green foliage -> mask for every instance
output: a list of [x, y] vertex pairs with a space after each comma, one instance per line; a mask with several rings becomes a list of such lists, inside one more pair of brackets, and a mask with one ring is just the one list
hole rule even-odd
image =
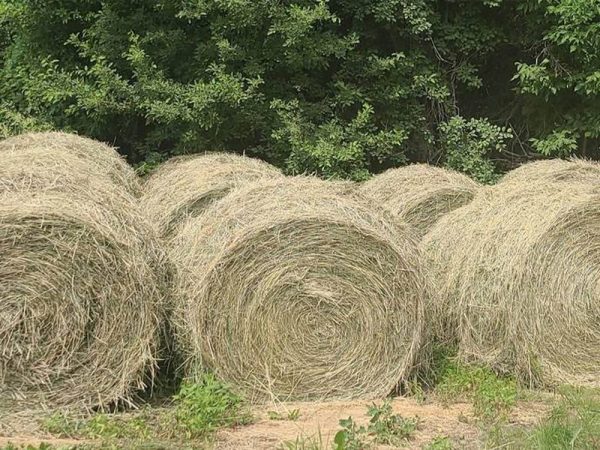
[[[589, 139], [597, 139], [600, 135], [600, 3], [595, 0], [564, 0], [556, 1], [545, 0], [524, 2], [519, 9], [532, 18], [527, 25], [527, 33], [539, 35], [539, 43], [531, 48], [536, 52], [534, 60], [516, 62], [516, 72], [514, 76], [520, 93], [528, 94], [526, 108], [537, 108], [538, 114], [532, 122], [539, 130], [541, 136], [548, 136], [549, 141], [560, 141], [555, 144], [541, 145], [542, 149], [552, 156], [564, 156], [567, 149], [571, 152], [578, 148], [585, 154], [589, 149]], [[565, 137], [569, 141], [568, 146], [556, 145]], [[580, 137], [580, 141], [575, 143], [574, 139]]]
[[369, 444], [366, 440], [367, 431], [366, 427], [357, 425], [351, 417], [347, 419], [341, 419], [339, 423], [343, 430], [338, 431], [334, 437], [334, 450], [364, 450], [369, 448]]
[[323, 442], [322, 436], [319, 432], [318, 436], [298, 436], [295, 440], [291, 441], [286, 441], [281, 444], [278, 448], [280, 450], [325, 450], [325, 446]]
[[52, 129], [51, 125], [35, 118], [36, 117], [26, 116], [16, 111], [12, 105], [0, 103], [0, 139], [2, 139], [13, 135], [36, 131], [48, 131]]
[[465, 398], [473, 402], [475, 414], [486, 420], [490, 420], [500, 418], [511, 410], [516, 403], [517, 397], [517, 384], [513, 379], [499, 377], [488, 368], [449, 362], [446, 366], [438, 384], [435, 389], [436, 395], [445, 402]]
[[197, 383], [184, 383], [180, 391], [174, 398], [176, 403], [175, 416], [178, 428], [190, 438], [195, 438], [205, 436], [222, 427], [247, 424], [252, 421], [252, 417], [242, 398], [231, 391], [229, 387], [218, 380], [212, 374], [205, 374]]
[[591, 449], [600, 447], [600, 394], [574, 389], [565, 389], [562, 394], [563, 399], [550, 413], [548, 418], [534, 429], [529, 439], [533, 448], [555, 450], [566, 448], [577, 449]]
[[[72, 417], [64, 413], [55, 413], [43, 421], [42, 425], [44, 430], [56, 436], [66, 438], [100, 439], [111, 441], [146, 442], [154, 440], [171, 439], [180, 439], [208, 440], [217, 429], [250, 423], [252, 419], [248, 406], [241, 397], [231, 391], [228, 386], [219, 381], [212, 374], [205, 374], [194, 383], [188, 382], [182, 385], [179, 392], [173, 398], [172, 407], [155, 410], [143, 409], [134, 413], [97, 414], [87, 418]], [[297, 420], [300, 411], [294, 410], [288, 414], [289, 420]]]
[[449, 438], [444, 436], [439, 436], [434, 438], [431, 442], [424, 447], [423, 446], [424, 450], [453, 450], [454, 446]]
[[553, 408], [544, 419], [531, 429], [498, 426], [492, 430], [488, 439], [488, 446], [492, 448], [502, 448], [532, 450], [560, 450], [564, 449], [583, 450], [590, 450], [600, 448], [600, 391], [596, 390], [566, 387], [561, 389], [561, 399]]
[[[117, 144], [143, 174], [171, 155], [216, 150], [243, 151], [277, 164], [290, 173], [312, 173], [325, 177], [361, 180], [388, 167], [415, 161], [443, 161], [485, 182], [492, 182], [516, 147], [524, 156], [535, 150], [550, 156], [577, 154], [600, 157], [600, 7], [597, 0], [554, 0], [442, 2], [435, 0], [297, 0], [286, 2], [272, 0], [74, 1], [0, 0], [0, 137], [35, 129], [71, 130]], [[516, 131], [509, 137], [505, 125]]]
[[[55, 446], [48, 443], [43, 442], [38, 445], [34, 445], [30, 444], [17, 445], [10, 443], [5, 446], [1, 447], [0, 446], [0, 450], [92, 450], [93, 447], [85, 444], [77, 445], [63, 445]], [[112, 450], [114, 449], [102, 446], [102, 450]], [[115, 447], [114, 450], [120, 450]]]
[[489, 123], [488, 119], [474, 119], [466, 120], [459, 116], [455, 116], [447, 122], [440, 125], [441, 139], [446, 150], [446, 165], [450, 168], [466, 173], [481, 182], [489, 184], [494, 182], [499, 178], [499, 174], [489, 157], [493, 152], [500, 153], [506, 149], [506, 141], [512, 137], [512, 133], [506, 129]]
[[271, 420], [278, 420], [276, 421], [282, 420], [297, 421], [300, 417], [300, 410], [298, 409], [293, 409], [288, 411], [285, 415], [279, 412], [275, 411], [268, 411], [268, 418]]
[[393, 414], [391, 403], [387, 400], [381, 405], [374, 404], [368, 409], [367, 413], [370, 418], [369, 422], [367, 426], [358, 426], [351, 417], [340, 420], [341, 430], [337, 432], [334, 438], [334, 446], [335, 450], [363, 450], [369, 448], [374, 444], [394, 446], [399, 446], [407, 442], [416, 430], [418, 425], [418, 419], [404, 418], [398, 414]]
[[[298, 110], [298, 101], [287, 104], [275, 102], [273, 106], [278, 112], [282, 126], [273, 133], [275, 142], [290, 149], [290, 154], [287, 160], [288, 171], [292, 174], [305, 173], [318, 175], [328, 178], [346, 178], [361, 182], [369, 177], [369, 158], [377, 158], [381, 160], [392, 157], [408, 136], [401, 130], [379, 131], [373, 121], [374, 109], [366, 103], [358, 112], [355, 118], [345, 125], [333, 120], [317, 127], [302, 118]], [[402, 154], [395, 155], [395, 163], [406, 162]]]
[[161, 417], [151, 418], [149, 413], [143, 412], [133, 415], [105, 414], [97, 414], [89, 418], [74, 418], [65, 413], [58, 412], [45, 419], [42, 424], [44, 430], [55, 436], [63, 438], [108, 439], [144, 440], [155, 437], [164, 432], [160, 423]]
[[559, 131], [555, 131], [543, 139], [538, 139], [532, 138], [531, 141], [534, 149], [541, 154], [546, 156], [563, 157], [569, 156], [571, 154], [577, 149], [577, 141], [573, 133], [567, 130], [563, 130]]
[[65, 437], [65, 438], [78, 436], [82, 434], [83, 422], [70, 418], [67, 414], [60, 412], [56, 412], [42, 421], [42, 428], [49, 433], [58, 437]]
[[368, 431], [374, 438], [374, 442], [378, 444], [397, 446], [409, 439], [417, 429], [418, 421], [417, 419], [404, 418], [398, 414], [393, 414], [391, 403], [387, 401], [380, 406], [373, 405], [368, 409], [368, 414], [371, 418], [369, 422]]

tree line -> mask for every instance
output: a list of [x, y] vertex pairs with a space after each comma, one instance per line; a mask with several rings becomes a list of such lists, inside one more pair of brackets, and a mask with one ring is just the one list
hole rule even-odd
[[311, 173], [326, 177], [362, 180], [387, 168], [413, 162], [429, 162], [460, 170], [483, 182], [493, 183], [503, 171], [531, 158], [578, 156], [600, 159], [600, 0], [16, 0], [0, 0], [0, 137], [31, 130], [58, 129], [77, 132], [116, 144], [132, 163], [146, 169], [173, 155], [212, 150], [228, 150], [262, 158], [292, 173]]

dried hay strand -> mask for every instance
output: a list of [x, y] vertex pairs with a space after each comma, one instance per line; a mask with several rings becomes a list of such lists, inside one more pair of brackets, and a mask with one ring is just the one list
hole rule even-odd
[[480, 186], [477, 182], [460, 173], [426, 164], [415, 164], [389, 170], [364, 183], [359, 189], [362, 194], [370, 198], [390, 211], [398, 218], [414, 227], [419, 236], [423, 236], [444, 215], [470, 202], [474, 197]]
[[234, 192], [214, 205], [201, 216], [187, 222], [173, 242], [172, 257], [181, 267], [175, 283], [176, 296], [179, 300], [175, 314], [179, 338], [188, 358], [187, 369], [188, 375], [207, 368], [241, 390], [253, 401], [282, 400], [373, 398], [387, 395], [411, 374], [421, 343], [425, 297], [428, 291], [415, 238], [408, 227], [397, 225], [392, 217], [349, 195], [346, 186], [303, 177], [253, 183]]
[[527, 163], [507, 173], [499, 182], [503, 184], [512, 183], [582, 183], [596, 185], [600, 185], [600, 163], [590, 160], [575, 158], [571, 158], [568, 160], [555, 159], [547, 160], [543, 160]]
[[221, 199], [234, 189], [257, 180], [274, 178], [282, 176], [275, 167], [259, 160], [233, 154], [221, 153], [206, 153], [208, 154], [176, 157], [161, 165], [157, 171], [151, 175], [145, 184], [142, 200], [143, 205], [153, 222], [157, 224], [162, 236], [172, 235], [179, 225], [187, 218], [199, 215], [215, 201]]
[[98, 201], [90, 198], [97, 190], [86, 195], [53, 191], [40, 192], [4, 190], [0, 195], [0, 409], [19, 410], [36, 407], [104, 408], [118, 402], [131, 403], [135, 393], [153, 381], [160, 342], [165, 288], [160, 268], [162, 257], [154, 242], [152, 229], [146, 225], [131, 196], [124, 195], [107, 205], [107, 190]]
[[[140, 193], [139, 179], [133, 170], [115, 149], [103, 143], [87, 138], [61, 132], [40, 132], [23, 134], [0, 141], [0, 156], [3, 162], [10, 160], [12, 172], [8, 178], [15, 179], [17, 174], [14, 170], [19, 168], [22, 172], [20, 178], [22, 183], [29, 179], [34, 184], [51, 185], [57, 183], [64, 185], [71, 176], [73, 185], [80, 183], [84, 183], [88, 185], [98, 178], [103, 178], [135, 195]], [[8, 167], [4, 167], [0, 179], [5, 181]]]
[[565, 183], [560, 190], [542, 185], [532, 187], [526, 183], [506, 183], [482, 191], [473, 202], [451, 213], [440, 221], [424, 239], [422, 247], [427, 260], [431, 278], [438, 281], [439, 302], [435, 312], [437, 327], [443, 327], [441, 337], [456, 339], [462, 360], [484, 363], [502, 372], [512, 374], [528, 385], [552, 386], [563, 383], [587, 386], [600, 386], [600, 191], [576, 184]]

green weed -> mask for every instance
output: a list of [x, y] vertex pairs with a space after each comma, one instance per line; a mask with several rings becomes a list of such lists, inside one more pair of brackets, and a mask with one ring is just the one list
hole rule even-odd
[[63, 413], [55, 413], [44, 421], [42, 424], [43, 429], [57, 437], [70, 438], [99, 439], [132, 439], [141, 440], [149, 438], [157, 434], [152, 428], [145, 416], [141, 415], [126, 416], [102, 414], [98, 414], [86, 419], [81, 419], [71, 418], [67, 415]]
[[367, 432], [366, 428], [363, 426], [358, 426], [350, 416], [346, 419], [342, 419], [338, 422], [343, 429], [337, 432], [334, 438], [334, 450], [364, 450], [370, 447], [369, 442], [366, 442]]
[[448, 437], [442, 436], [438, 436], [433, 439], [430, 443], [423, 447], [424, 450], [453, 450], [454, 446]]
[[83, 422], [71, 418], [63, 412], [57, 412], [42, 421], [42, 428], [53, 435], [64, 438], [77, 437], [81, 435]]
[[0, 450], [86, 450], [91, 449], [85, 445], [62, 445], [58, 447], [51, 445], [52, 444], [42, 442], [41, 444], [35, 445], [30, 444], [28, 445], [16, 445], [9, 442], [6, 446], [0, 447]]
[[467, 365], [451, 362], [444, 367], [444, 371], [435, 390], [438, 397], [446, 402], [464, 398], [468, 399], [473, 402], [475, 414], [487, 420], [502, 417], [516, 404], [517, 396], [517, 383], [512, 379], [499, 377], [489, 368]]
[[298, 436], [295, 440], [291, 441], [287, 441], [281, 444], [278, 450], [325, 450], [325, 445], [324, 445], [321, 433], [316, 436]]
[[300, 410], [298, 409], [294, 409], [289, 411], [285, 415], [277, 411], [268, 411], [267, 415], [268, 415], [269, 420], [274, 420], [279, 421], [283, 420], [296, 421], [299, 419], [300, 415]]
[[[144, 410], [129, 414], [98, 414], [86, 419], [72, 418], [62, 413], [53, 414], [42, 423], [43, 429], [56, 436], [74, 438], [140, 441], [145, 442], [167, 438], [208, 439], [217, 428], [251, 423], [252, 417], [248, 407], [241, 397], [231, 391], [228, 386], [218, 380], [212, 375], [206, 374], [196, 383], [184, 383], [177, 395], [173, 396], [173, 404], [171, 408], [156, 411]], [[297, 419], [299, 412], [290, 411], [289, 417]]]
[[499, 447], [510, 449], [539, 450], [561, 450], [565, 449], [578, 450], [594, 450], [600, 448], [600, 390], [569, 388], [562, 388], [561, 393], [561, 399], [544, 420], [531, 429], [500, 427], [494, 428], [488, 437], [488, 446], [492, 448]]
[[378, 444], [391, 445], [398, 445], [409, 439], [416, 430], [418, 425], [418, 419], [414, 419], [404, 418], [398, 414], [393, 414], [391, 403], [387, 401], [380, 406], [373, 405], [368, 409], [368, 414], [371, 418], [367, 430], [374, 438], [374, 442]]
[[371, 417], [367, 426], [358, 426], [351, 417], [340, 420], [341, 430], [336, 433], [334, 440], [335, 450], [363, 450], [369, 448], [373, 444], [377, 444], [397, 446], [402, 444], [411, 438], [418, 425], [418, 419], [403, 418], [400, 414], [393, 414], [393, 410], [390, 402], [386, 401], [380, 406], [374, 404], [368, 409], [367, 414]]
[[248, 408], [242, 398], [231, 391], [229, 387], [210, 374], [206, 374], [196, 383], [184, 383], [180, 391], [174, 398], [176, 404], [175, 417], [178, 428], [186, 434], [188, 438], [204, 437], [220, 427], [227, 427], [251, 423], [252, 417]]

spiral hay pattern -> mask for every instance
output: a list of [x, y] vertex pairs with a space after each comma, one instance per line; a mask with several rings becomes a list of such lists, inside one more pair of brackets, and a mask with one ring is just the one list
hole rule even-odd
[[389, 170], [364, 183], [359, 189], [362, 194], [370, 198], [390, 211], [399, 219], [413, 226], [418, 235], [422, 236], [444, 215], [470, 202], [480, 187], [477, 183], [465, 175], [445, 169], [424, 164], [416, 164]]
[[158, 227], [162, 236], [169, 236], [189, 217], [194, 217], [200, 214], [215, 201], [220, 199], [236, 188], [260, 179], [270, 179], [282, 176], [276, 168], [259, 160], [233, 154], [218, 153], [173, 158], [165, 163], [149, 178], [144, 187], [143, 205], [152, 220]]
[[160, 254], [152, 242], [152, 232], [135, 213], [135, 205], [122, 200], [120, 210], [113, 206], [109, 208], [84, 196], [66, 195], [53, 192], [33, 196], [28, 192], [5, 192], [0, 195], [0, 335], [0, 404], [17, 406], [46, 405], [50, 406], [103, 407], [119, 401], [129, 401], [132, 394], [152, 380], [157, 354], [164, 298], [164, 283], [158, 274]]
[[440, 298], [437, 308], [439, 335], [458, 342], [461, 358], [489, 364], [500, 371], [513, 374], [528, 384], [550, 386], [565, 383], [587, 386], [600, 386], [600, 190], [584, 184], [564, 184], [558, 190], [551, 186], [515, 182], [501, 184], [482, 193], [470, 204], [453, 212], [441, 220], [424, 239], [423, 250], [428, 259], [431, 278], [437, 281]]
[[172, 256], [180, 268], [176, 284], [178, 334], [188, 359], [188, 375], [207, 368], [243, 391], [252, 400], [277, 399], [372, 398], [387, 395], [411, 373], [421, 342], [424, 298], [428, 292], [414, 238], [405, 226], [396, 226], [390, 218], [349, 195], [345, 186], [304, 178], [295, 178], [278, 181], [258, 182], [238, 190], [216, 204], [202, 216], [187, 223], [174, 241]]

